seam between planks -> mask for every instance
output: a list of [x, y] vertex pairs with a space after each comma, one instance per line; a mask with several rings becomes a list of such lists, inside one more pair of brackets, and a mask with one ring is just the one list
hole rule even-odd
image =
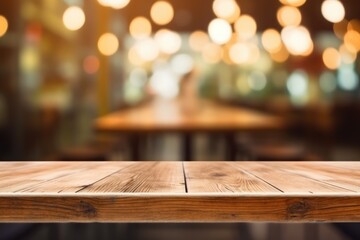
[[184, 165], [184, 163], [182, 160], [182, 167], [184, 179], [185, 189], [185, 193], [188, 193], [188, 187], [186, 173]]

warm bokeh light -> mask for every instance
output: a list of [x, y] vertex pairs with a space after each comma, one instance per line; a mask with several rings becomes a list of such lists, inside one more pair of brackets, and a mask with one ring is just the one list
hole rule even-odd
[[297, 27], [286, 27], [282, 30], [281, 35], [283, 41], [286, 47], [290, 54], [295, 55], [305, 56], [309, 55], [312, 51], [314, 47], [310, 34], [307, 28], [303, 27], [304, 26], [301, 26]]
[[347, 48], [345, 44], [342, 44], [339, 49], [339, 50], [341, 57], [343, 63], [347, 64], [351, 64], [355, 62], [357, 57], [357, 55], [356, 51], [351, 51], [351, 50]]
[[333, 28], [333, 30], [335, 34], [339, 39], [343, 39], [345, 34], [346, 34], [348, 26], [348, 21], [345, 19], [337, 23], [334, 23]]
[[154, 92], [158, 95], [162, 97], [170, 99], [176, 97], [179, 93], [179, 77], [171, 70], [170, 66], [164, 65], [166, 66], [163, 66], [159, 69], [155, 69], [153, 74], [150, 79], [150, 85]]
[[344, 37], [344, 43], [349, 50], [355, 52], [356, 52], [360, 51], [360, 33], [354, 30], [351, 30], [347, 32]]
[[250, 58], [250, 54], [251, 54], [249, 46], [245, 43], [240, 42], [235, 44], [230, 48], [229, 52], [229, 56], [232, 61], [237, 64], [243, 64], [247, 62]]
[[205, 45], [202, 51], [202, 56], [204, 60], [208, 63], [213, 64], [220, 62], [222, 58], [223, 53], [222, 49], [219, 45], [212, 43], [207, 43], [209, 44]]
[[150, 22], [147, 18], [140, 16], [135, 18], [131, 21], [129, 28], [129, 32], [132, 37], [136, 39], [138, 39], [145, 38], [150, 36], [152, 31], [152, 27]]
[[348, 24], [347, 28], [349, 31], [352, 30], [359, 32], [360, 32], [360, 20], [356, 19], [352, 19], [352, 20], [348, 22]]
[[257, 25], [255, 21], [251, 16], [247, 15], [243, 15], [235, 22], [234, 27], [236, 33], [239, 38], [242, 39], [246, 40], [251, 38], [255, 36], [257, 28]]
[[302, 18], [302, 16], [300, 11], [298, 8], [290, 6], [282, 6], [277, 12], [277, 19], [280, 25], [284, 27], [289, 26], [296, 26], [300, 25]]
[[0, 37], [4, 36], [8, 29], [8, 22], [6, 18], [4, 16], [0, 15]]
[[223, 19], [217, 18], [218, 19], [213, 19], [210, 23], [208, 27], [208, 32], [211, 39], [214, 43], [219, 44], [224, 44], [228, 42], [231, 38], [232, 34], [232, 30], [230, 25], [227, 21]]
[[98, 0], [98, 2], [102, 5], [107, 7], [111, 7], [115, 9], [120, 9], [125, 7], [129, 4], [130, 0]]
[[260, 52], [258, 46], [252, 43], [238, 42], [233, 45], [229, 50], [229, 56], [232, 62], [236, 63], [237, 64], [253, 64], [258, 60], [260, 56]]
[[133, 47], [129, 49], [128, 54], [128, 59], [131, 64], [135, 66], [142, 66], [145, 62], [145, 60], [141, 58], [141, 57], [135, 47]]
[[78, 30], [79, 29], [84, 25], [85, 21], [85, 16], [84, 12], [81, 8], [76, 6], [73, 6], [66, 9], [63, 15], [63, 22], [66, 28], [72, 31]]
[[341, 63], [341, 56], [337, 49], [333, 48], [328, 48], [326, 49], [325, 49], [322, 56], [323, 60], [325, 66], [330, 69], [333, 70], [337, 69], [339, 67]]
[[191, 49], [198, 52], [202, 51], [202, 48], [210, 41], [209, 37], [207, 33], [202, 31], [195, 31], [191, 33], [189, 37], [189, 45]]
[[154, 38], [159, 47], [160, 51], [166, 54], [173, 54], [179, 51], [181, 47], [182, 43], [182, 41], [180, 35], [176, 32], [165, 29], [158, 30], [155, 34]]
[[83, 67], [84, 71], [88, 74], [95, 74], [98, 70], [100, 66], [100, 64], [99, 59], [95, 56], [90, 55], [85, 58], [83, 62]]
[[101, 53], [106, 56], [110, 56], [112, 55], [118, 50], [119, 46], [119, 42], [117, 38], [114, 34], [110, 33], [105, 33], [99, 38], [98, 43], [98, 48], [100, 52]]
[[190, 73], [194, 68], [194, 60], [192, 56], [188, 54], [183, 53], [181, 54], [175, 55], [171, 60], [170, 62], [171, 68], [176, 74], [183, 75]]
[[142, 60], [147, 61], [153, 61], [159, 56], [160, 52], [158, 45], [154, 39], [152, 38], [146, 38], [139, 41], [135, 44], [135, 49], [137, 53], [137, 54]]
[[161, 25], [165, 25], [169, 23], [173, 20], [174, 16], [174, 10], [172, 6], [169, 2], [163, 1], [156, 1], [152, 6], [150, 12], [151, 18], [156, 24]]
[[343, 20], [345, 16], [345, 9], [342, 3], [343, 2], [341, 2], [337, 0], [326, 0], [322, 3], [321, 10], [322, 14], [324, 18], [330, 22], [335, 23], [339, 22]]
[[289, 6], [299, 7], [305, 4], [306, 0], [280, 0], [281, 3], [285, 5], [291, 5]]
[[274, 53], [271, 53], [270, 55], [272, 60], [276, 62], [281, 63], [285, 62], [289, 57], [289, 53], [283, 44], [282, 45], [279, 51]]
[[232, 23], [237, 19], [239, 18], [240, 14], [240, 8], [236, 1], [234, 0], [215, 0], [212, 7], [215, 14], [218, 18], [221, 18], [226, 20], [231, 23]]
[[273, 29], [268, 29], [263, 32], [261, 40], [263, 45], [264, 49], [270, 53], [274, 53], [279, 52], [282, 46], [282, 42], [280, 33], [277, 30]]

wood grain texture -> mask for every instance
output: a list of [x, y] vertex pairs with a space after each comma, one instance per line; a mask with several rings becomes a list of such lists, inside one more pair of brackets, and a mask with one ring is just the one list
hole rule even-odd
[[234, 164], [230, 162], [184, 162], [184, 167], [186, 175], [188, 192], [192, 193], [223, 192], [243, 192], [241, 193], [254, 192], [279, 193], [280, 191], [258, 178], [244, 171], [234, 168]]
[[186, 110], [180, 101], [160, 101], [158, 100], [142, 106], [109, 114], [97, 119], [94, 126], [96, 130], [108, 132], [156, 132], [169, 131], [173, 132], [196, 131], [212, 132], [210, 131], [223, 131], [244, 130], [251, 131], [269, 129], [269, 130], [282, 129], [286, 128], [286, 124], [281, 118], [251, 110], [244, 108], [227, 106], [207, 101], [200, 101], [197, 106], [190, 112]]
[[359, 169], [360, 162], [345, 163], [323, 162], [171, 162], [35, 162], [13, 163], [1, 162], [0, 167], [0, 222], [247, 222], [251, 221], [292, 222], [360, 222], [360, 194], [357, 188], [359, 184], [358, 172], [352, 172], [349, 168]]

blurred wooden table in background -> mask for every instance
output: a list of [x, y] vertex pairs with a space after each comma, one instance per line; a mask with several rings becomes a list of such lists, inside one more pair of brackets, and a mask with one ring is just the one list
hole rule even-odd
[[174, 101], [156, 100], [152, 102], [138, 107], [109, 114], [99, 118], [95, 122], [94, 127], [98, 132], [116, 134], [123, 134], [128, 137], [132, 151], [131, 160], [136, 160], [142, 159], [139, 155], [140, 151], [139, 146], [139, 140], [144, 134], [155, 133], [179, 133], [183, 138], [182, 160], [186, 161], [193, 160], [192, 145], [191, 141], [194, 134], [199, 133], [220, 133], [226, 137], [226, 148], [227, 155], [226, 160], [235, 160], [235, 137], [238, 132], [248, 132], [272, 130], [282, 130], [287, 127], [286, 122], [282, 118], [244, 108], [237, 107], [233, 107], [209, 101], [198, 101], [193, 105], [179, 101]]

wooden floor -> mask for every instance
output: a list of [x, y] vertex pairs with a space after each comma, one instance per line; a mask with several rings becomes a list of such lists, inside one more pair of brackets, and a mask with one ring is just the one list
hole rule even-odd
[[360, 162], [163, 162], [158, 162], [0, 162], [0, 221], [7, 222], [252, 222], [256, 221], [287, 222], [304, 222], [323, 221], [327, 222], [344, 221], [360, 221]]

